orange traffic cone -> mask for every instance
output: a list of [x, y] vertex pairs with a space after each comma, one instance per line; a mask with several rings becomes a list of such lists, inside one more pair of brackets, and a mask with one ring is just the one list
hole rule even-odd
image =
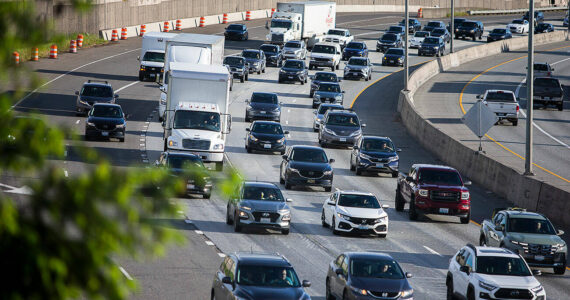
[[111, 41], [113, 42], [117, 42], [118, 40], [118, 31], [115, 29], [112, 30], [112, 34]]
[[69, 52], [72, 53], [77, 53], [76, 41], [75, 40], [71, 40], [70, 43]]
[[121, 30], [121, 40], [126, 40], [127, 38], [127, 28], [123, 27]]
[[205, 25], [205, 17], [201, 16], [203, 17], [200, 17], [200, 20], [199, 27], [204, 27]]
[[15, 65], [19, 65], [20, 61], [20, 57], [18, 52], [13, 52], [13, 56], [14, 62]]
[[422, 8], [419, 8], [417, 14], [417, 18], [423, 18], [423, 12]]
[[181, 31], [182, 29], [182, 24], [181, 20], [176, 20], [176, 25], [175, 30], [177, 31]]
[[50, 46], [50, 53], [49, 58], [52, 59], [57, 59], [58, 51], [57, 46], [58, 45], [54, 44]]
[[146, 25], [144, 24], [143, 23], [140, 27], [140, 35], [141, 37], [145, 35], [143, 34], [146, 34]]
[[167, 20], [165, 23], [164, 21], [163, 32], [169, 32], [169, 23]]
[[82, 34], [78, 34], [77, 37], [77, 47], [80, 48], [82, 47], [83, 41], [83, 36]]
[[251, 20], [251, 12], [250, 11], [246, 11], [246, 16], [245, 20], [247, 21]]
[[228, 22], [228, 14], [226, 13], [223, 14], [222, 24], [227, 24]]
[[38, 48], [34, 48], [32, 49], [32, 53], [31, 60], [34, 61], [38, 61], [39, 59], [39, 50]]

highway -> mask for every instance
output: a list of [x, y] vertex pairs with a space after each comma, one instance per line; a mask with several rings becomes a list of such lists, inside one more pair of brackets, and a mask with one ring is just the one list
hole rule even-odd
[[[292, 230], [290, 235], [284, 236], [274, 232], [259, 231], [233, 232], [233, 228], [225, 223], [226, 200], [214, 195], [211, 200], [195, 199], [179, 199], [185, 208], [180, 220], [168, 220], [157, 226], [169, 226], [184, 233], [189, 242], [183, 246], [173, 247], [163, 259], [155, 261], [135, 261], [125, 258], [118, 259], [126, 274], [139, 280], [140, 290], [135, 299], [208, 299], [211, 280], [221, 260], [218, 252], [248, 251], [279, 252], [291, 261], [301, 279], [308, 279], [314, 284], [307, 290], [313, 299], [324, 299], [326, 266], [342, 251], [381, 251], [391, 254], [408, 271], [414, 274], [411, 283], [415, 290], [415, 299], [441, 299], [445, 297], [445, 276], [449, 258], [465, 243], [477, 243], [479, 235], [478, 223], [491, 214], [492, 208], [507, 206], [505, 202], [478, 185], [470, 187], [473, 203], [471, 224], [461, 225], [456, 218], [431, 217], [415, 222], [408, 221], [407, 211], [397, 212], [393, 209], [396, 180], [388, 176], [357, 176], [349, 170], [349, 150], [326, 148], [328, 156], [335, 159], [334, 188], [371, 191], [385, 204], [389, 204], [390, 231], [386, 239], [366, 236], [335, 236], [329, 229], [321, 227], [320, 216], [323, 201], [327, 195], [322, 189], [283, 190], [286, 197], [292, 199]], [[38, 111], [54, 122], [71, 127], [82, 133], [85, 119], [74, 115], [75, 101], [74, 92], [88, 79], [109, 80], [120, 96], [118, 102], [129, 115], [126, 143], [95, 141], [86, 143], [109, 158], [115, 166], [127, 166], [154, 161], [162, 149], [162, 129], [157, 120], [156, 111], [160, 92], [155, 83], [137, 81], [139, 38], [131, 38], [114, 45], [83, 50], [77, 55], [63, 55], [56, 61], [43, 60], [33, 67], [49, 84], [17, 104], [16, 111]], [[245, 101], [255, 91], [277, 92], [284, 106], [281, 120], [285, 130], [290, 130], [289, 145], [305, 144], [316, 145], [316, 133], [312, 132], [313, 112], [308, 94], [310, 85], [277, 84], [277, 68], [268, 68], [267, 73], [250, 75], [250, 81], [243, 84], [235, 81], [230, 110], [233, 126], [226, 148], [228, 160], [248, 179], [278, 183], [279, 155], [247, 154], [244, 148], [245, 127], [250, 123], [244, 123]], [[400, 165], [403, 172], [415, 162], [439, 163], [436, 159], [414, 141], [400, 124], [396, 113], [397, 95], [403, 87], [403, 73], [400, 68], [379, 66], [381, 54], [371, 51], [370, 58], [375, 64], [373, 82], [384, 77], [372, 86], [370, 82], [342, 81], [346, 107], [356, 98], [353, 107], [366, 124], [365, 134], [389, 136], [402, 149]], [[401, 16], [383, 13], [369, 14], [338, 14], [336, 26], [349, 28], [359, 41], [364, 39], [373, 50], [375, 41], [385, 28], [401, 20]], [[569, 273], [558, 277], [545, 269], [545, 274], [539, 278], [551, 299], [566, 299], [570, 292]], [[237, 53], [245, 48], [257, 48], [265, 37], [264, 20], [249, 21], [250, 40], [246, 42], [226, 41], [226, 55]], [[87, 167], [70, 150], [68, 156], [61, 163], [71, 176], [79, 174]], [[487, 16], [476, 18], [485, 22], [486, 30], [509, 23], [512, 16]], [[186, 32], [217, 34], [223, 32], [223, 24], [193, 29]], [[410, 65], [416, 65], [434, 58], [419, 57], [411, 50]], [[477, 45], [483, 42], [456, 40], [457, 49]], [[556, 15], [547, 15], [546, 18], [561, 19]], [[184, 222], [187, 217], [193, 224]]]

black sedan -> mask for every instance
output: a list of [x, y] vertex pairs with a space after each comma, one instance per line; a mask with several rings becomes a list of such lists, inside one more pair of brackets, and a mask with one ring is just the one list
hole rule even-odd
[[265, 44], [264, 44], [260, 46], [259, 50], [263, 51], [265, 55], [266, 59], [266, 65], [277, 66], [275, 67], [280, 67], [282, 66], [283, 58], [281, 49], [279, 45]]
[[223, 59], [223, 64], [229, 66], [230, 70], [231, 73], [234, 78], [240, 78], [240, 82], [244, 83], [243, 82], [248, 80], [249, 74], [249, 66], [246, 61], [246, 59], [240, 56], [228, 56]]
[[376, 50], [378, 52], [384, 52], [390, 48], [398, 48], [403, 46], [403, 42], [401, 36], [398, 34], [390, 33], [386, 33], [377, 41]]
[[[414, 33], [421, 30], [421, 23], [420, 21], [416, 19], [410, 18], [409, 21], [409, 33]], [[401, 26], [405, 27], [405, 20], [404, 18], [401, 22], [400, 20], [399, 26]]]
[[245, 128], [248, 133], [246, 137], [245, 148], [249, 154], [253, 151], [280, 152], [282, 156], [285, 153], [286, 147], [286, 135], [290, 133], [287, 131], [283, 131], [281, 124], [269, 121], [254, 121], [250, 128]]
[[225, 30], [224, 35], [226, 39], [239, 40], [248, 40], [248, 30], [246, 25], [244, 24], [232, 24], [225, 28]]
[[311, 78], [311, 86], [309, 96], [311, 98], [313, 98], [314, 94], [315, 91], [319, 88], [319, 84], [323, 82], [331, 82], [336, 83], [341, 81], [336, 74], [337, 73], [332, 72], [322, 71], [317, 71]]
[[245, 101], [247, 104], [245, 117], [245, 121], [249, 122], [252, 120], [260, 119], [267, 120], [272, 120], [280, 122], [281, 112], [281, 104], [278, 100], [278, 96], [274, 93], [270, 93], [254, 92], [251, 97], [251, 99]]
[[265, 73], [266, 69], [266, 60], [264, 52], [260, 50], [254, 49], [246, 49], [242, 51], [241, 56], [245, 58], [247, 63], [249, 67], [249, 72], [252, 73], [257, 72], [257, 74]]
[[295, 145], [289, 148], [286, 154], [282, 156], [283, 160], [280, 166], [280, 183], [285, 185], [286, 190], [295, 185], [308, 186], [322, 186], [328, 192], [332, 191], [333, 177], [333, 169], [331, 165], [335, 159], [328, 159], [324, 150], [320, 147]]
[[385, 66], [403, 66], [405, 61], [405, 54], [404, 49], [400, 48], [390, 48], [384, 55], [382, 61], [382, 65]]
[[308, 79], [308, 68], [304, 60], [289, 59], [285, 61], [285, 62], [279, 72], [278, 83], [287, 82], [293, 81], [293, 82], [297, 81], [303, 84], [307, 83]]
[[160, 157], [154, 164], [158, 167], [166, 168], [174, 176], [179, 177], [183, 177], [186, 183], [184, 195], [193, 194], [197, 194], [201, 195], [206, 199], [210, 199], [212, 188], [212, 181], [206, 169], [200, 156], [195, 154], [175, 152], [163, 152]]
[[89, 112], [85, 128], [85, 139], [89, 141], [92, 137], [113, 138], [118, 138], [120, 142], [124, 142], [125, 138], [126, 122], [126, 117], [122, 110], [120, 105], [103, 103], [96, 103]]
[[404, 273], [398, 262], [393, 259], [390, 255], [378, 252], [346, 252], [339, 256], [329, 264], [326, 280], [326, 294], [325, 299], [349, 299], [353, 300], [376, 299], [413, 299], [413, 289], [407, 280], [413, 276], [408, 272]]
[[441, 56], [445, 55], [445, 45], [444, 40], [438, 37], [426, 37], [418, 50], [418, 56], [426, 55], [427, 56]]
[[505, 28], [496, 28], [491, 31], [487, 37], [487, 42], [492, 42], [512, 38], [512, 34], [510, 30]]
[[451, 36], [447, 29], [443, 28], [436, 28], [431, 32], [431, 36], [436, 37], [441, 37], [444, 41], [445, 43], [449, 43], [451, 39]]
[[548, 23], [539, 23], [535, 28], [534, 32], [535, 34], [542, 33], [552, 32], [554, 31], [554, 27], [552, 24]]

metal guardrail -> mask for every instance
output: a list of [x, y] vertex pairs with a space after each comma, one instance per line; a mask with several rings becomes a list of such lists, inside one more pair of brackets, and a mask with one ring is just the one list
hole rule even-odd
[[[483, 15], [504, 14], [516, 14], [525, 13], [529, 10], [527, 9], [514, 9], [512, 10], [482, 10], [468, 11], [469, 16], [470, 15]], [[539, 8], [535, 8], [536, 11], [567, 11], [569, 7], [565, 6], [560, 6], [562, 7], [551, 7]]]

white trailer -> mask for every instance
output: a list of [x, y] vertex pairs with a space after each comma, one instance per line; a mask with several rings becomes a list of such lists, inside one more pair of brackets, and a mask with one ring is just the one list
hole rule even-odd
[[336, 3], [324, 1], [307, 1], [305, 2], [277, 2], [277, 9], [272, 18], [271, 23], [266, 26], [269, 30], [269, 34], [266, 37], [267, 41], [276, 44], [283, 44], [291, 40], [304, 40], [309, 48], [319, 42], [329, 29], [335, 28], [336, 22]]
[[222, 65], [209, 65], [172, 62], [166, 75], [169, 81], [166, 100], [166, 116], [163, 123], [164, 129], [164, 151], [183, 151], [199, 154], [204, 162], [214, 162], [217, 170], [221, 170], [223, 166], [223, 158], [226, 136], [229, 132], [231, 127], [231, 117], [228, 113], [230, 76], [228, 69]]
[[171, 39], [177, 36], [177, 33], [150, 32], [143, 36], [140, 56], [137, 58], [140, 62], [139, 73], [139, 80], [143, 81], [148, 78], [154, 81], [158, 75], [159, 78], [164, 71], [164, 62], [166, 42]]

